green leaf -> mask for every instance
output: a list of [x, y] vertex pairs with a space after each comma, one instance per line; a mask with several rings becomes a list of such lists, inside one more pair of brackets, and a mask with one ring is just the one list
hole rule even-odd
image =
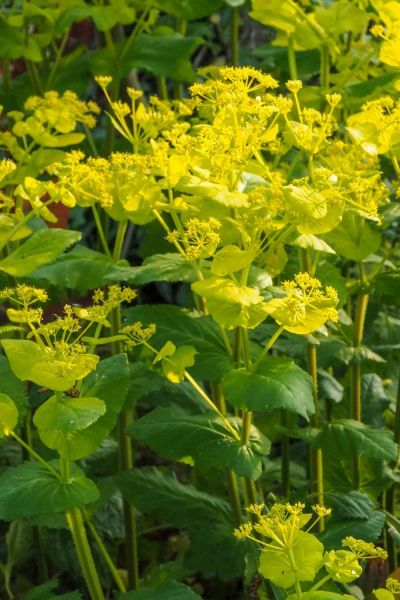
[[[190, 57], [202, 41], [201, 38], [189, 36], [183, 37], [178, 34], [163, 36], [155, 36], [147, 34], [139, 34], [126, 52], [123, 59], [118, 62], [118, 74], [121, 78], [126, 75], [133, 69], [144, 69], [158, 76], [170, 77], [176, 80], [191, 82], [195, 80], [195, 76]], [[109, 74], [112, 70], [108, 48], [91, 52], [90, 59], [91, 70], [93, 74]], [[124, 40], [115, 44], [117, 56], [123, 51]]]
[[337, 522], [331, 520], [327, 529], [319, 536], [326, 549], [339, 548], [342, 546], [342, 540], [347, 536], [351, 536], [369, 542], [375, 542], [380, 536], [385, 523], [385, 516], [383, 512], [377, 511], [373, 511], [368, 519], [344, 519]]
[[286, 358], [267, 356], [260, 362], [255, 371], [250, 372], [243, 369], [238, 369], [230, 372], [225, 375], [222, 382], [226, 400], [237, 408], [266, 412], [270, 412], [282, 408], [307, 418], [314, 413], [314, 408], [311, 377], [290, 359]]
[[195, 356], [198, 352], [191, 346], [181, 346], [176, 349], [171, 356], [167, 357], [162, 360], [162, 369], [164, 374], [168, 380], [175, 384], [180, 383], [184, 380], [185, 374], [185, 370], [195, 364]]
[[126, 355], [122, 354], [102, 360], [95, 371], [84, 380], [81, 387], [81, 394], [79, 400], [84, 406], [86, 398], [99, 398], [106, 406], [106, 412], [87, 428], [80, 431], [71, 432], [66, 435], [60, 435], [56, 433], [40, 431], [40, 435], [43, 442], [51, 447], [56, 449], [63, 458], [70, 460], [78, 460], [94, 452], [113, 429], [126, 397], [129, 380], [129, 368]]
[[119, 281], [124, 280], [131, 284], [142, 285], [157, 281], [182, 282], [191, 282], [195, 280], [195, 276], [193, 266], [183, 257], [178, 254], [170, 253], [164, 254], [156, 254], [145, 259], [142, 266], [136, 267], [115, 267], [105, 278], [106, 281]]
[[127, 272], [135, 271], [132, 267], [128, 267], [116, 265], [112, 260], [105, 255], [80, 245], [76, 245], [71, 251], [60, 256], [53, 264], [40, 267], [28, 275], [29, 281], [34, 282], [39, 285], [43, 282], [46, 286], [53, 285], [59, 288], [68, 288], [82, 293], [102, 287], [106, 282], [110, 281], [117, 282], [126, 280], [126, 276]]
[[388, 590], [384, 589], [379, 589], [375, 590], [374, 588], [373, 592], [375, 596], [378, 600], [395, 600], [395, 596]]
[[[216, 414], [210, 412], [199, 415], [190, 415], [176, 408], [157, 408], [131, 425], [128, 431], [137, 439], [146, 443], [153, 450], [165, 457], [177, 460], [186, 459], [191, 456], [198, 465], [230, 468], [240, 475], [255, 479], [259, 476], [261, 468], [261, 457], [268, 454], [270, 445], [267, 439], [256, 429], [252, 428], [248, 444], [242, 446], [241, 441], [236, 439], [231, 432]], [[230, 419], [231, 423], [239, 432], [237, 419]]]
[[118, 600], [153, 600], [157, 597], [157, 600], [199, 600], [201, 597], [197, 594], [188, 586], [182, 583], [179, 583], [175, 581], [169, 581], [158, 587], [142, 588], [139, 590], [129, 592], [118, 596]]
[[193, 346], [198, 352], [195, 365], [191, 368], [191, 372], [195, 378], [219, 381], [224, 373], [232, 367], [232, 361], [227, 352], [217, 326], [210, 316], [202, 316], [198, 313], [191, 313], [179, 307], [170, 305], [155, 305], [149, 306], [144, 305], [131, 308], [126, 311], [127, 323], [133, 323], [140, 320], [145, 327], [153, 322], [156, 326], [156, 331], [151, 340], [152, 345], [159, 348], [168, 341], [172, 341], [177, 346], [184, 345]]
[[3, 340], [1, 343], [5, 351], [12, 370], [17, 377], [23, 381], [29, 381], [56, 391], [65, 391], [74, 386], [76, 381], [83, 378], [96, 368], [99, 357], [91, 354], [83, 354], [75, 355], [73, 363], [68, 365], [68, 371], [65, 375], [56, 368], [56, 358], [51, 360], [47, 352], [34, 342], [29, 340]]
[[155, 518], [160, 522], [169, 523], [189, 531], [191, 538], [191, 544], [184, 560], [184, 566], [205, 572], [217, 573], [220, 577], [227, 578], [238, 576], [243, 572], [244, 553], [246, 552], [246, 544], [233, 536], [233, 521], [229, 504], [224, 500], [198, 490], [188, 483], [182, 484], [172, 475], [165, 473], [154, 467], [147, 467], [118, 474], [115, 479], [120, 490], [127, 499], [133, 501], [140, 511]]
[[25, 387], [21, 381], [14, 375], [10, 368], [8, 360], [5, 356], [0, 356], [0, 392], [9, 396], [17, 406], [19, 413], [23, 415], [25, 412], [28, 404], [25, 391]]
[[393, 436], [391, 432], [383, 430], [374, 429], [358, 421], [346, 419], [331, 422], [326, 424], [322, 430], [313, 440], [313, 447], [322, 448], [325, 452], [334, 456], [338, 459], [350, 459], [356, 455], [360, 455], [376, 459], [395, 460], [397, 455], [397, 446], [393, 440]]
[[4, 259], [0, 261], [0, 270], [17, 277], [27, 275], [42, 265], [49, 263], [56, 259], [62, 252], [81, 238], [81, 233], [77, 231], [60, 229], [44, 229], [34, 232], [32, 236]]
[[94, 482], [84, 476], [82, 471], [75, 466], [67, 483], [62, 481], [40, 464], [30, 461], [18, 466], [6, 469], [0, 478], [0, 518], [6, 520], [12, 520], [25, 517], [63, 512], [75, 507], [80, 507], [96, 501], [99, 496], [98, 490]]
[[82, 600], [82, 596], [78, 591], [65, 594], [61, 595], [56, 595], [54, 590], [58, 587], [59, 583], [58, 578], [56, 577], [48, 581], [44, 584], [35, 587], [22, 596], [21, 600]]
[[195, 531], [199, 527], [220, 523], [231, 523], [231, 511], [228, 503], [220, 498], [198, 490], [190, 484], [182, 484], [174, 476], [162, 472], [155, 467], [147, 467], [120, 473], [114, 477], [118, 487], [126, 498], [131, 499], [135, 498], [136, 503], [140, 510], [161, 520], [166, 520], [179, 527]]
[[333, 491], [326, 492], [325, 497], [325, 501], [326, 505], [332, 508], [335, 519], [341, 520], [344, 519], [369, 519], [372, 514], [374, 509], [374, 505], [370, 498], [367, 494], [354, 490], [352, 490], [347, 493], [343, 494]]
[[315, 577], [322, 565], [323, 554], [324, 548], [320, 541], [312, 534], [300, 530], [295, 532], [292, 541], [292, 549], [293, 561], [296, 567], [296, 573], [293, 569], [286, 551], [278, 551], [267, 548], [263, 549], [261, 553], [259, 571], [264, 578], [268, 579], [276, 585], [285, 589], [292, 587], [295, 583], [296, 579], [296, 574], [299, 581], [313, 581]]
[[232, 245], [227, 245], [215, 253], [211, 266], [211, 272], [215, 275], [224, 277], [223, 276], [239, 271], [248, 266], [254, 258], [254, 253], [240, 249], [239, 247]]
[[341, 402], [343, 398], [344, 388], [341, 383], [328, 372], [322, 369], [318, 369], [318, 384], [319, 394], [320, 398], [324, 398], [332, 401], [337, 403]]
[[156, 4], [157, 8], [174, 16], [179, 19], [190, 21], [201, 19], [219, 11], [222, 5], [222, 0], [156, 0]]
[[344, 214], [342, 221], [336, 228], [325, 236], [329, 244], [333, 246], [337, 253], [346, 258], [356, 261], [361, 261], [377, 251], [381, 244], [381, 235], [379, 231], [370, 224], [367, 220], [356, 213], [350, 211]]
[[52, 396], [37, 409], [34, 415], [33, 421], [36, 427], [41, 431], [48, 431], [55, 430], [60, 433], [67, 434], [80, 430], [85, 429], [97, 420], [106, 411], [106, 407], [105, 403], [97, 398], [73, 398], [66, 396], [59, 398]]
[[9, 396], [0, 392], [0, 438], [8, 435], [16, 426], [18, 422], [18, 410], [15, 404]]
[[240, 326], [254, 328], [263, 321], [267, 317], [268, 313], [262, 297], [256, 289], [251, 287], [238, 285], [231, 280], [218, 277], [211, 277], [209, 278], [197, 281], [191, 285], [192, 290], [200, 296], [205, 298], [207, 302], [207, 309], [220, 326], [230, 330]]

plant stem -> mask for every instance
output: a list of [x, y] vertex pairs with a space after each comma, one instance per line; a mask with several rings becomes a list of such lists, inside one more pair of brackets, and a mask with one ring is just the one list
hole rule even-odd
[[[318, 376], [317, 353], [315, 344], [307, 344], [307, 359], [308, 371], [312, 379], [312, 388], [314, 404], [314, 413], [311, 420], [312, 426], [318, 428], [320, 423], [318, 396]], [[311, 461], [311, 470], [312, 480], [315, 481], [315, 490], [318, 504], [324, 505], [324, 490], [323, 467], [323, 455], [321, 449], [312, 449], [310, 453]], [[304, 271], [310, 273], [311, 269], [309, 252], [303, 248], [301, 253], [302, 267]], [[318, 527], [319, 531], [323, 531], [324, 527], [324, 520], [323, 518], [318, 521]]]
[[14, 438], [19, 444], [43, 466], [56, 477], [59, 478], [59, 473], [46, 461], [29, 445], [13, 431], [9, 431], [8, 435]]
[[166, 80], [167, 79], [163, 76], [158, 76], [157, 79], [158, 92], [161, 99], [164, 100], [168, 100], [168, 90]]
[[[43, 539], [41, 527], [37, 525], [32, 527], [33, 544], [36, 550], [35, 553], [35, 557], [38, 575], [38, 579], [40, 583], [44, 583], [48, 581], [49, 577], [45, 551], [43, 543]], [[29, 410], [25, 418], [24, 431], [24, 435], [26, 442], [29, 447], [32, 447], [31, 411]], [[28, 459], [34, 458], [24, 447]]]
[[[128, 577], [128, 589], [136, 589], [139, 585], [139, 570], [137, 540], [136, 513], [135, 508], [131, 502], [124, 498], [123, 501], [123, 509], [125, 529], [125, 550], [126, 566]], [[133, 421], [133, 413], [131, 407], [125, 405], [120, 414], [118, 424], [119, 452], [119, 467], [121, 471], [132, 470], [134, 462], [131, 437], [127, 433], [127, 428]], [[127, 227], [127, 221], [119, 222], [112, 258], [116, 263], [120, 259]], [[118, 333], [121, 327], [121, 312], [119, 307], [113, 311], [112, 320], [112, 327], [114, 335]], [[116, 355], [120, 354], [122, 350], [120, 342], [113, 342], [112, 349], [112, 354]]]
[[288, 45], [287, 49], [288, 55], [288, 62], [290, 78], [292, 80], [297, 80], [298, 78], [297, 66], [296, 61], [296, 54], [295, 54], [293, 38], [290, 35], [288, 38]]
[[109, 248], [108, 244], [104, 231], [100, 216], [98, 212], [97, 207], [93, 204], [92, 209], [92, 210], [97, 230], [101, 244], [103, 248], [103, 250], [108, 258], [111, 258], [111, 252]]
[[[187, 31], [187, 21], [183, 19], [179, 19], [177, 23], [177, 31], [180, 35], [185, 36]], [[175, 85], [175, 98], [178, 99], [182, 99], [184, 94], [183, 95], [184, 90], [183, 83], [179, 81], [177, 81]]]
[[[354, 348], [359, 348], [362, 343], [366, 315], [368, 303], [368, 295], [362, 292], [358, 295], [354, 325], [354, 329], [353, 344]], [[361, 391], [361, 366], [357, 361], [352, 367], [352, 418], [357, 421], [361, 421], [362, 410]], [[360, 460], [360, 456], [356, 456], [354, 459], [353, 471], [354, 475], [354, 485], [357, 490], [360, 488], [361, 467]], [[361, 284], [363, 279], [363, 274], [362, 265], [360, 265], [360, 272]]]
[[67, 521], [75, 546], [78, 558], [91, 600], [105, 600], [93, 559], [90, 547], [88, 542], [83, 520], [81, 512], [79, 508], [71, 508], [66, 514]]
[[[283, 433], [281, 443], [281, 456], [282, 454], [281, 463], [282, 489], [282, 493], [285, 498], [288, 498], [290, 494], [290, 451], [289, 436], [285, 433]], [[282, 425], [287, 428], [288, 422], [288, 415], [286, 410], [282, 410], [281, 419]]]
[[239, 64], [239, 15], [240, 15], [239, 11], [239, 7], [232, 7], [231, 22], [231, 60], [232, 66], [237, 67]]
[[[239, 526], [242, 520], [241, 506], [241, 502], [236, 474], [230, 469], [226, 469], [226, 474], [228, 491], [232, 514], [235, 527]], [[220, 383], [210, 382], [212, 399], [217, 407], [225, 417], [226, 415], [226, 405], [221, 385]]]
[[84, 512], [86, 518], [86, 522], [90, 531], [92, 535], [95, 540], [101, 554], [109, 569], [120, 592], [124, 593], [127, 591], [125, 586], [118, 571], [113, 562], [101, 538], [93, 524]]
[[321, 55], [320, 78], [320, 84], [321, 90], [324, 95], [328, 93], [329, 89], [330, 81], [330, 60], [329, 49], [327, 45], [323, 44], [320, 51]]
[[61, 41], [60, 45], [57, 50], [56, 56], [45, 87], [47, 91], [53, 82], [53, 80], [59, 67], [60, 61], [66, 45], [69, 38], [70, 31], [70, 27], [68, 27]]

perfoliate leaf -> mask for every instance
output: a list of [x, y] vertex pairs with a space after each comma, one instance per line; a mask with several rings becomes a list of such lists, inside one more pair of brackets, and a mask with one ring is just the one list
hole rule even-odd
[[56, 391], [65, 391], [73, 387], [76, 381], [85, 377], [96, 368], [99, 358], [98, 356], [90, 354], [76, 354], [65, 362], [65, 369], [60, 368], [60, 364], [64, 367], [62, 357], [51, 357], [47, 351], [34, 342], [29, 340], [2, 340], [2, 344], [13, 372], [17, 377], [23, 381], [29, 381]]
[[78, 399], [84, 407], [86, 398], [90, 400], [99, 399], [106, 407], [106, 412], [85, 429], [72, 431], [67, 434], [63, 434], [57, 431], [40, 431], [40, 436], [43, 442], [50, 447], [56, 449], [62, 457], [68, 460], [76, 460], [87, 456], [95, 451], [109, 434], [116, 422], [119, 413], [125, 401], [129, 380], [129, 369], [126, 355], [121, 354], [102, 360], [99, 364], [95, 372], [90, 374], [83, 382], [80, 390], [81, 394]]
[[[256, 428], [252, 428], [248, 444], [244, 445], [237, 439], [218, 416], [210, 412], [199, 415], [190, 415], [176, 408], [157, 408], [131, 425], [129, 431], [137, 439], [144, 442], [161, 455], [175, 460], [186, 459], [191, 456], [198, 465], [231, 468], [240, 475], [255, 479], [259, 476], [261, 467], [261, 457], [267, 455], [271, 444]], [[236, 430], [237, 424], [235, 419], [229, 419], [232, 425]]]
[[16, 426], [18, 422], [18, 410], [15, 404], [9, 396], [0, 392], [0, 438], [8, 435]]
[[16, 277], [20, 277], [30, 273], [42, 265], [49, 263], [56, 259], [62, 252], [81, 238], [81, 232], [62, 229], [43, 229], [33, 233], [32, 236], [4, 259], [0, 261], [0, 270]]
[[211, 266], [211, 272], [217, 276], [224, 276], [241, 270], [249, 265], [254, 258], [254, 254], [249, 251], [243, 250], [236, 246], [232, 245], [227, 245], [215, 253]]
[[97, 398], [73, 398], [65, 396], [59, 398], [56, 396], [52, 396], [37, 409], [34, 415], [33, 421], [36, 427], [41, 431], [56, 431], [62, 434], [68, 434], [71, 432], [85, 429], [97, 420], [106, 410], [106, 406], [104, 402]]
[[162, 360], [162, 370], [167, 379], [173, 383], [181, 383], [184, 379], [184, 374], [186, 369], [194, 365], [197, 352], [192, 346], [181, 346], [176, 349], [172, 355]]
[[263, 298], [256, 289], [245, 286], [238, 286], [232, 280], [214, 277], [194, 282], [191, 287], [194, 292], [207, 300], [207, 306], [210, 313], [219, 324], [229, 330], [241, 326], [250, 328], [254, 328], [264, 320], [267, 316], [266, 305], [263, 301]]
[[296, 580], [296, 574], [299, 581], [313, 581], [315, 577], [322, 565], [324, 547], [318, 539], [312, 534], [300, 530], [295, 532], [292, 541], [293, 545], [292, 550], [293, 561], [296, 567], [296, 572], [294, 572], [293, 567], [286, 551], [281, 552], [267, 548], [263, 549], [261, 553], [259, 571], [261, 575], [276, 585], [285, 589], [292, 587]]
[[223, 379], [223, 387], [226, 400], [237, 408], [266, 412], [270, 412], [282, 408], [307, 418], [314, 413], [314, 408], [311, 377], [291, 360], [287, 358], [273, 357], [265, 357], [253, 372], [242, 369], [237, 369], [226, 374]]
[[99, 497], [99, 492], [94, 482], [84, 476], [82, 471], [75, 466], [67, 483], [54, 475], [43, 466], [35, 462], [25, 462], [18, 466], [6, 469], [0, 478], [0, 519], [11, 520], [39, 515], [59, 513], [75, 507], [80, 507], [93, 502]]

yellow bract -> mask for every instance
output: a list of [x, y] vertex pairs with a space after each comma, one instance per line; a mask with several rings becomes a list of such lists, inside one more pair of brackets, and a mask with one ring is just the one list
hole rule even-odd
[[337, 321], [338, 315], [336, 308], [338, 301], [337, 292], [331, 287], [327, 287], [324, 291], [319, 280], [310, 276], [308, 273], [300, 273], [291, 281], [285, 282], [282, 287], [286, 291], [287, 295], [282, 298], [275, 298], [269, 301], [265, 307], [266, 312], [272, 316], [278, 324], [291, 333], [300, 334], [309, 334], [323, 326], [327, 320]]

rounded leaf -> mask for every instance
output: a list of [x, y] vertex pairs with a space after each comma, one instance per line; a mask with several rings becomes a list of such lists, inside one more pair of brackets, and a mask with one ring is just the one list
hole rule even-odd
[[18, 422], [18, 410], [15, 404], [9, 396], [0, 392], [0, 438], [8, 435], [14, 429]]

